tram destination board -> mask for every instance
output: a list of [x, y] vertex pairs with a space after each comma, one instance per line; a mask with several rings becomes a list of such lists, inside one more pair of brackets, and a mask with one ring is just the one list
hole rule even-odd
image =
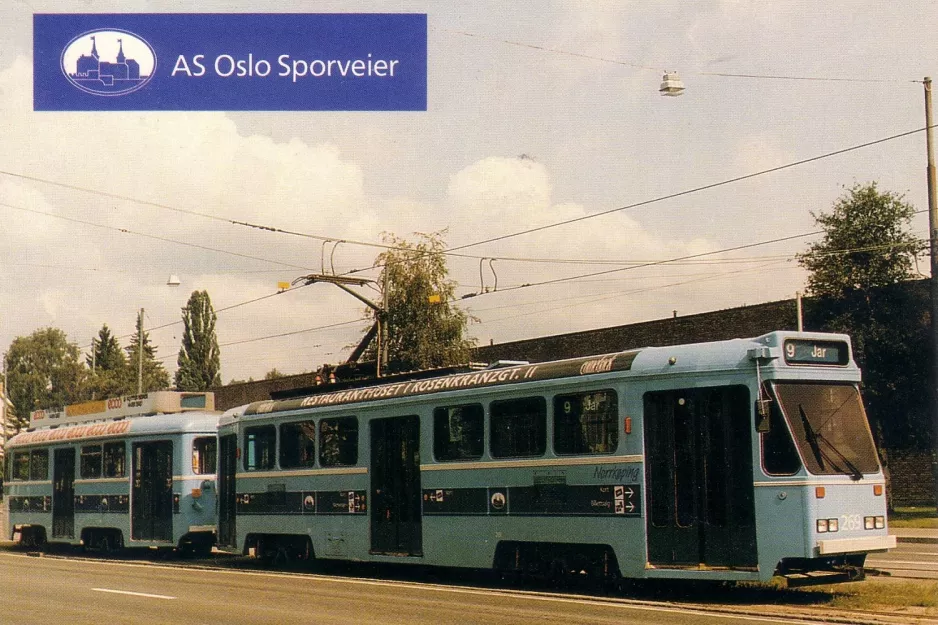
[[828, 341], [804, 339], [788, 339], [784, 343], [785, 362], [789, 364], [802, 365], [816, 365], [845, 366], [849, 361], [849, 349], [846, 341]]

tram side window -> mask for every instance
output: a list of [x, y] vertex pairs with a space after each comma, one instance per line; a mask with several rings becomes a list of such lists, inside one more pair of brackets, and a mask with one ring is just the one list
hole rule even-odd
[[332, 466], [351, 466], [358, 463], [358, 420], [354, 417], [340, 417], [342, 418], [321, 419], [320, 424], [320, 452], [319, 457], [321, 466], [327, 467]]
[[245, 428], [245, 448], [244, 469], [249, 471], [269, 470], [275, 468], [275, 452], [276, 430], [274, 425]]
[[481, 403], [437, 408], [434, 412], [434, 456], [439, 461], [474, 460], [481, 458], [483, 454], [484, 422], [484, 411]]
[[48, 480], [49, 457], [49, 453], [47, 449], [34, 449], [30, 455], [30, 463], [29, 476], [31, 480]]
[[801, 469], [801, 461], [777, 401], [773, 400], [770, 405], [769, 420], [769, 431], [760, 434], [763, 458], [763, 468], [768, 475], [793, 475]]
[[102, 476], [102, 445], [81, 446], [80, 457], [80, 474], [83, 479], [96, 479]]
[[315, 466], [315, 450], [316, 426], [313, 420], [280, 424], [280, 464], [281, 468], [306, 468]]
[[546, 400], [542, 397], [525, 398], [492, 402], [490, 407], [491, 423], [491, 455], [496, 458], [517, 457], [533, 457], [543, 455], [546, 449]]
[[30, 459], [30, 451], [18, 451], [13, 453], [12, 468], [12, 480], [29, 480], [30, 473], [29, 469]]
[[114, 443], [107, 443], [103, 445], [103, 477], [108, 478], [118, 478], [126, 476], [126, 454], [125, 443], [120, 442]]
[[609, 454], [615, 451], [618, 441], [618, 417], [616, 392], [609, 390], [558, 396], [554, 397], [554, 449], [558, 455], [586, 454]]
[[216, 473], [217, 455], [217, 443], [215, 437], [200, 437], [193, 440], [192, 457], [192, 472], [199, 475], [210, 474]]

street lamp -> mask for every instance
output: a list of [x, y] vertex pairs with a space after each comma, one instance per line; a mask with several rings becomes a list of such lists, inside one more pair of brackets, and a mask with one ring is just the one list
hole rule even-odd
[[665, 72], [662, 82], [659, 89], [659, 93], [663, 96], [676, 97], [682, 95], [685, 89], [685, 87], [677, 72]]

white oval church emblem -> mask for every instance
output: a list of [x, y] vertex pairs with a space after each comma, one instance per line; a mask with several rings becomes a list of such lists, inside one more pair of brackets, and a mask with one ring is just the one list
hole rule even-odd
[[151, 45], [141, 37], [127, 31], [112, 29], [103, 29], [84, 33], [71, 40], [63, 50], [60, 62], [62, 70], [69, 82], [79, 89], [88, 93], [105, 96], [119, 96], [138, 90], [148, 83], [154, 75], [157, 63], [156, 55]]

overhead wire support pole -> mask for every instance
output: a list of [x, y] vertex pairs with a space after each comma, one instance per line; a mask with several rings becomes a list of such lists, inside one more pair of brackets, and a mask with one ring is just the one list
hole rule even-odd
[[386, 349], [382, 342], [382, 335], [385, 334], [384, 322], [386, 314], [386, 304], [383, 308], [362, 295], [350, 289], [348, 285], [363, 286], [374, 281], [367, 279], [325, 274], [311, 274], [295, 279], [292, 284], [302, 283], [306, 285], [322, 282], [334, 284], [360, 301], [370, 308], [375, 311], [376, 321], [372, 329], [367, 333], [350, 357], [348, 362], [355, 362], [365, 350], [368, 344], [377, 337], [378, 342], [376, 348], [376, 377], [381, 377], [383, 361], [386, 365]]
[[935, 503], [938, 508], [938, 190], [936, 190], [936, 172], [934, 154], [932, 103], [932, 82], [930, 76], [923, 79], [925, 98], [928, 200], [931, 279], [931, 337], [932, 351], [931, 390], [932, 444], [932, 469], [934, 484]]
[[143, 395], [143, 362], [144, 340], [143, 326], [144, 320], [144, 308], [141, 308], [139, 312], [138, 323], [138, 384], [137, 395]]

